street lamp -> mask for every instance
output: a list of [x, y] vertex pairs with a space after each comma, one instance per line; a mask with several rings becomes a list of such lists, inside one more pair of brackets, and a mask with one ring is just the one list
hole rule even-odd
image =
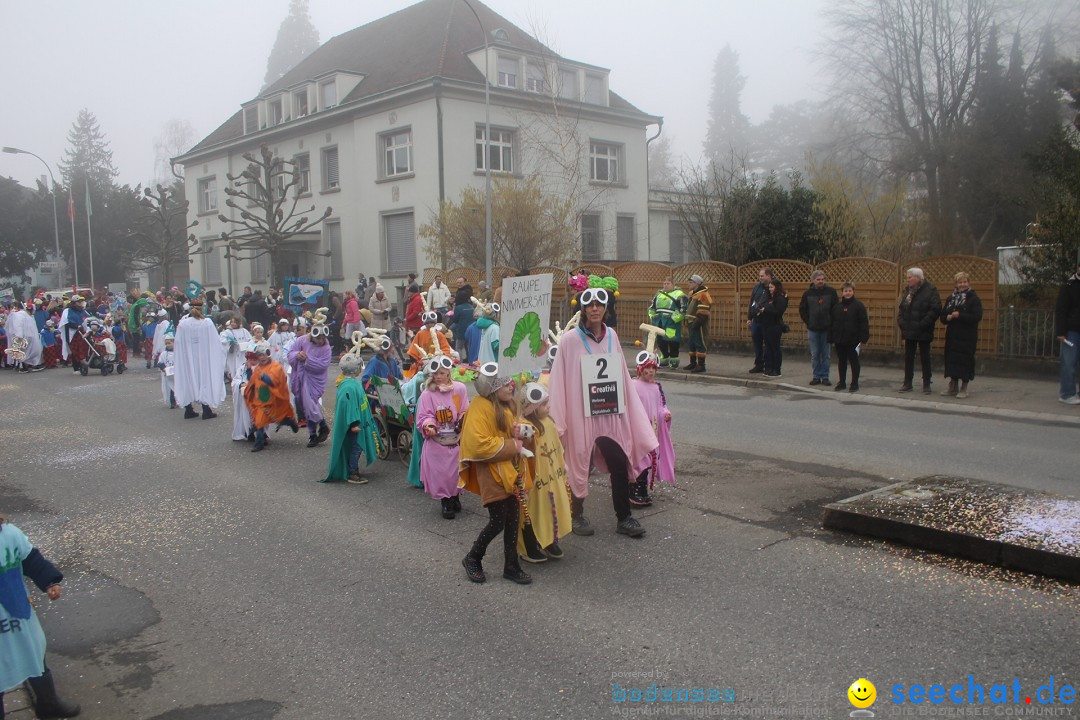
[[482, 31], [484, 40], [485, 66], [485, 135], [484, 150], [485, 172], [485, 204], [486, 208], [485, 229], [485, 268], [488, 287], [493, 289], [492, 246], [492, 203], [491, 182], [490, 127], [490, 57], [488, 35], [481, 20], [469, 0], [463, 0], [476, 19]]
[[34, 153], [24, 150], [12, 147], [3, 147], [2, 152], [10, 154], [27, 154], [36, 158], [44, 164], [49, 174], [51, 185], [50, 189], [53, 199], [52, 203], [54, 219], [54, 228], [58, 273], [61, 286], [64, 281], [63, 274], [59, 271], [63, 266], [63, 261], [60, 251], [55, 189], [56, 185], [55, 180], [50, 167], [47, 162]]

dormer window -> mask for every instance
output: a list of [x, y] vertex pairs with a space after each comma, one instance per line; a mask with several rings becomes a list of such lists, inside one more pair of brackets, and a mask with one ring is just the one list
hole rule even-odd
[[244, 129], [245, 135], [259, 131], [259, 119], [258, 104], [244, 109]]
[[308, 93], [306, 86], [304, 89], [293, 92], [294, 117], [299, 118], [304, 117], [309, 114]]
[[590, 73], [586, 73], [585, 76], [583, 102], [600, 105], [606, 105], [604, 94], [604, 79], [602, 75]]
[[319, 86], [320, 100], [320, 109], [325, 109], [337, 105], [338, 101], [336, 81], [332, 79], [331, 80], [322, 82]]
[[566, 68], [560, 68], [558, 72], [559, 87], [558, 88], [558, 96], [566, 99], [579, 100], [578, 87], [578, 71]]
[[526, 91], [530, 92], [543, 94], [547, 93], [547, 77], [544, 67], [536, 63], [529, 62], [527, 66], [526, 71]]
[[497, 62], [497, 83], [498, 87], [514, 88], [518, 87], [519, 62], [517, 58], [503, 56], [499, 55]]
[[284, 119], [282, 103], [281, 97], [268, 102], [268, 125], [274, 126], [282, 123]]

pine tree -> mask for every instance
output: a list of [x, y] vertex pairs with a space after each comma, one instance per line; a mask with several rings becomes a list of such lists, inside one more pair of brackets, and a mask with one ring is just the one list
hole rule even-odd
[[291, 0], [289, 14], [281, 24], [273, 47], [269, 56], [264, 84], [268, 86], [280, 78], [312, 51], [318, 48], [320, 43], [318, 32], [311, 22], [308, 9], [308, 0]]
[[64, 160], [59, 165], [65, 185], [74, 189], [76, 180], [87, 179], [92, 187], [104, 189], [112, 186], [118, 172], [113, 163], [109, 142], [99, 127], [96, 115], [84, 107], [79, 114], [69, 133], [69, 147], [65, 152]]
[[676, 171], [672, 151], [672, 139], [670, 135], [663, 135], [654, 143], [649, 145], [648, 156], [648, 184], [650, 188], [669, 188], [674, 186]]
[[738, 53], [728, 44], [718, 54], [714, 64], [713, 84], [709, 108], [709, 119], [707, 135], [704, 145], [705, 155], [710, 161], [718, 162], [733, 154], [739, 157], [744, 156], [747, 150], [747, 135], [750, 125], [740, 106], [740, 97], [746, 82], [746, 77], [740, 74]]

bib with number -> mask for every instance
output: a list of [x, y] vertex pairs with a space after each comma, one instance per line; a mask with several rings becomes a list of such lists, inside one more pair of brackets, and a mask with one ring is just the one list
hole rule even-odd
[[580, 357], [584, 414], [588, 417], [622, 414], [625, 412], [625, 389], [621, 363], [625, 363], [625, 358], [621, 353], [612, 351], [611, 334], [608, 335], [608, 353], [593, 353], [583, 331], [579, 329], [587, 354]]

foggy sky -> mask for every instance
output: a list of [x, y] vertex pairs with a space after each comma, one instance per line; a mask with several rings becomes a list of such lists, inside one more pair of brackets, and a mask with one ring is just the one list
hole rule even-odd
[[[147, 183], [154, 175], [154, 141], [170, 119], [189, 120], [201, 140], [259, 91], [277, 29], [288, 10], [289, 0], [187, 0], [168, 2], [125, 0], [0, 0], [0, 67], [4, 67], [5, 99], [0, 116], [0, 145], [14, 146], [40, 154], [58, 175], [70, 127], [83, 106], [94, 112], [112, 147], [119, 183]], [[536, 32], [553, 50], [570, 59], [611, 68], [610, 88], [646, 112], [663, 116], [677, 156], [698, 160], [705, 135], [713, 60], [727, 42], [739, 53], [742, 73], [747, 77], [741, 108], [754, 124], [765, 120], [773, 106], [820, 96], [826, 78], [811, 56], [825, 25], [819, 14], [828, 0], [669, 0], [659, 3], [636, 0], [487, 0], [486, 4], [523, 29]], [[409, 0], [310, 0], [310, 15], [323, 41], [414, 3]], [[45, 168], [26, 155], [0, 154], [0, 173], [30, 186]]]

